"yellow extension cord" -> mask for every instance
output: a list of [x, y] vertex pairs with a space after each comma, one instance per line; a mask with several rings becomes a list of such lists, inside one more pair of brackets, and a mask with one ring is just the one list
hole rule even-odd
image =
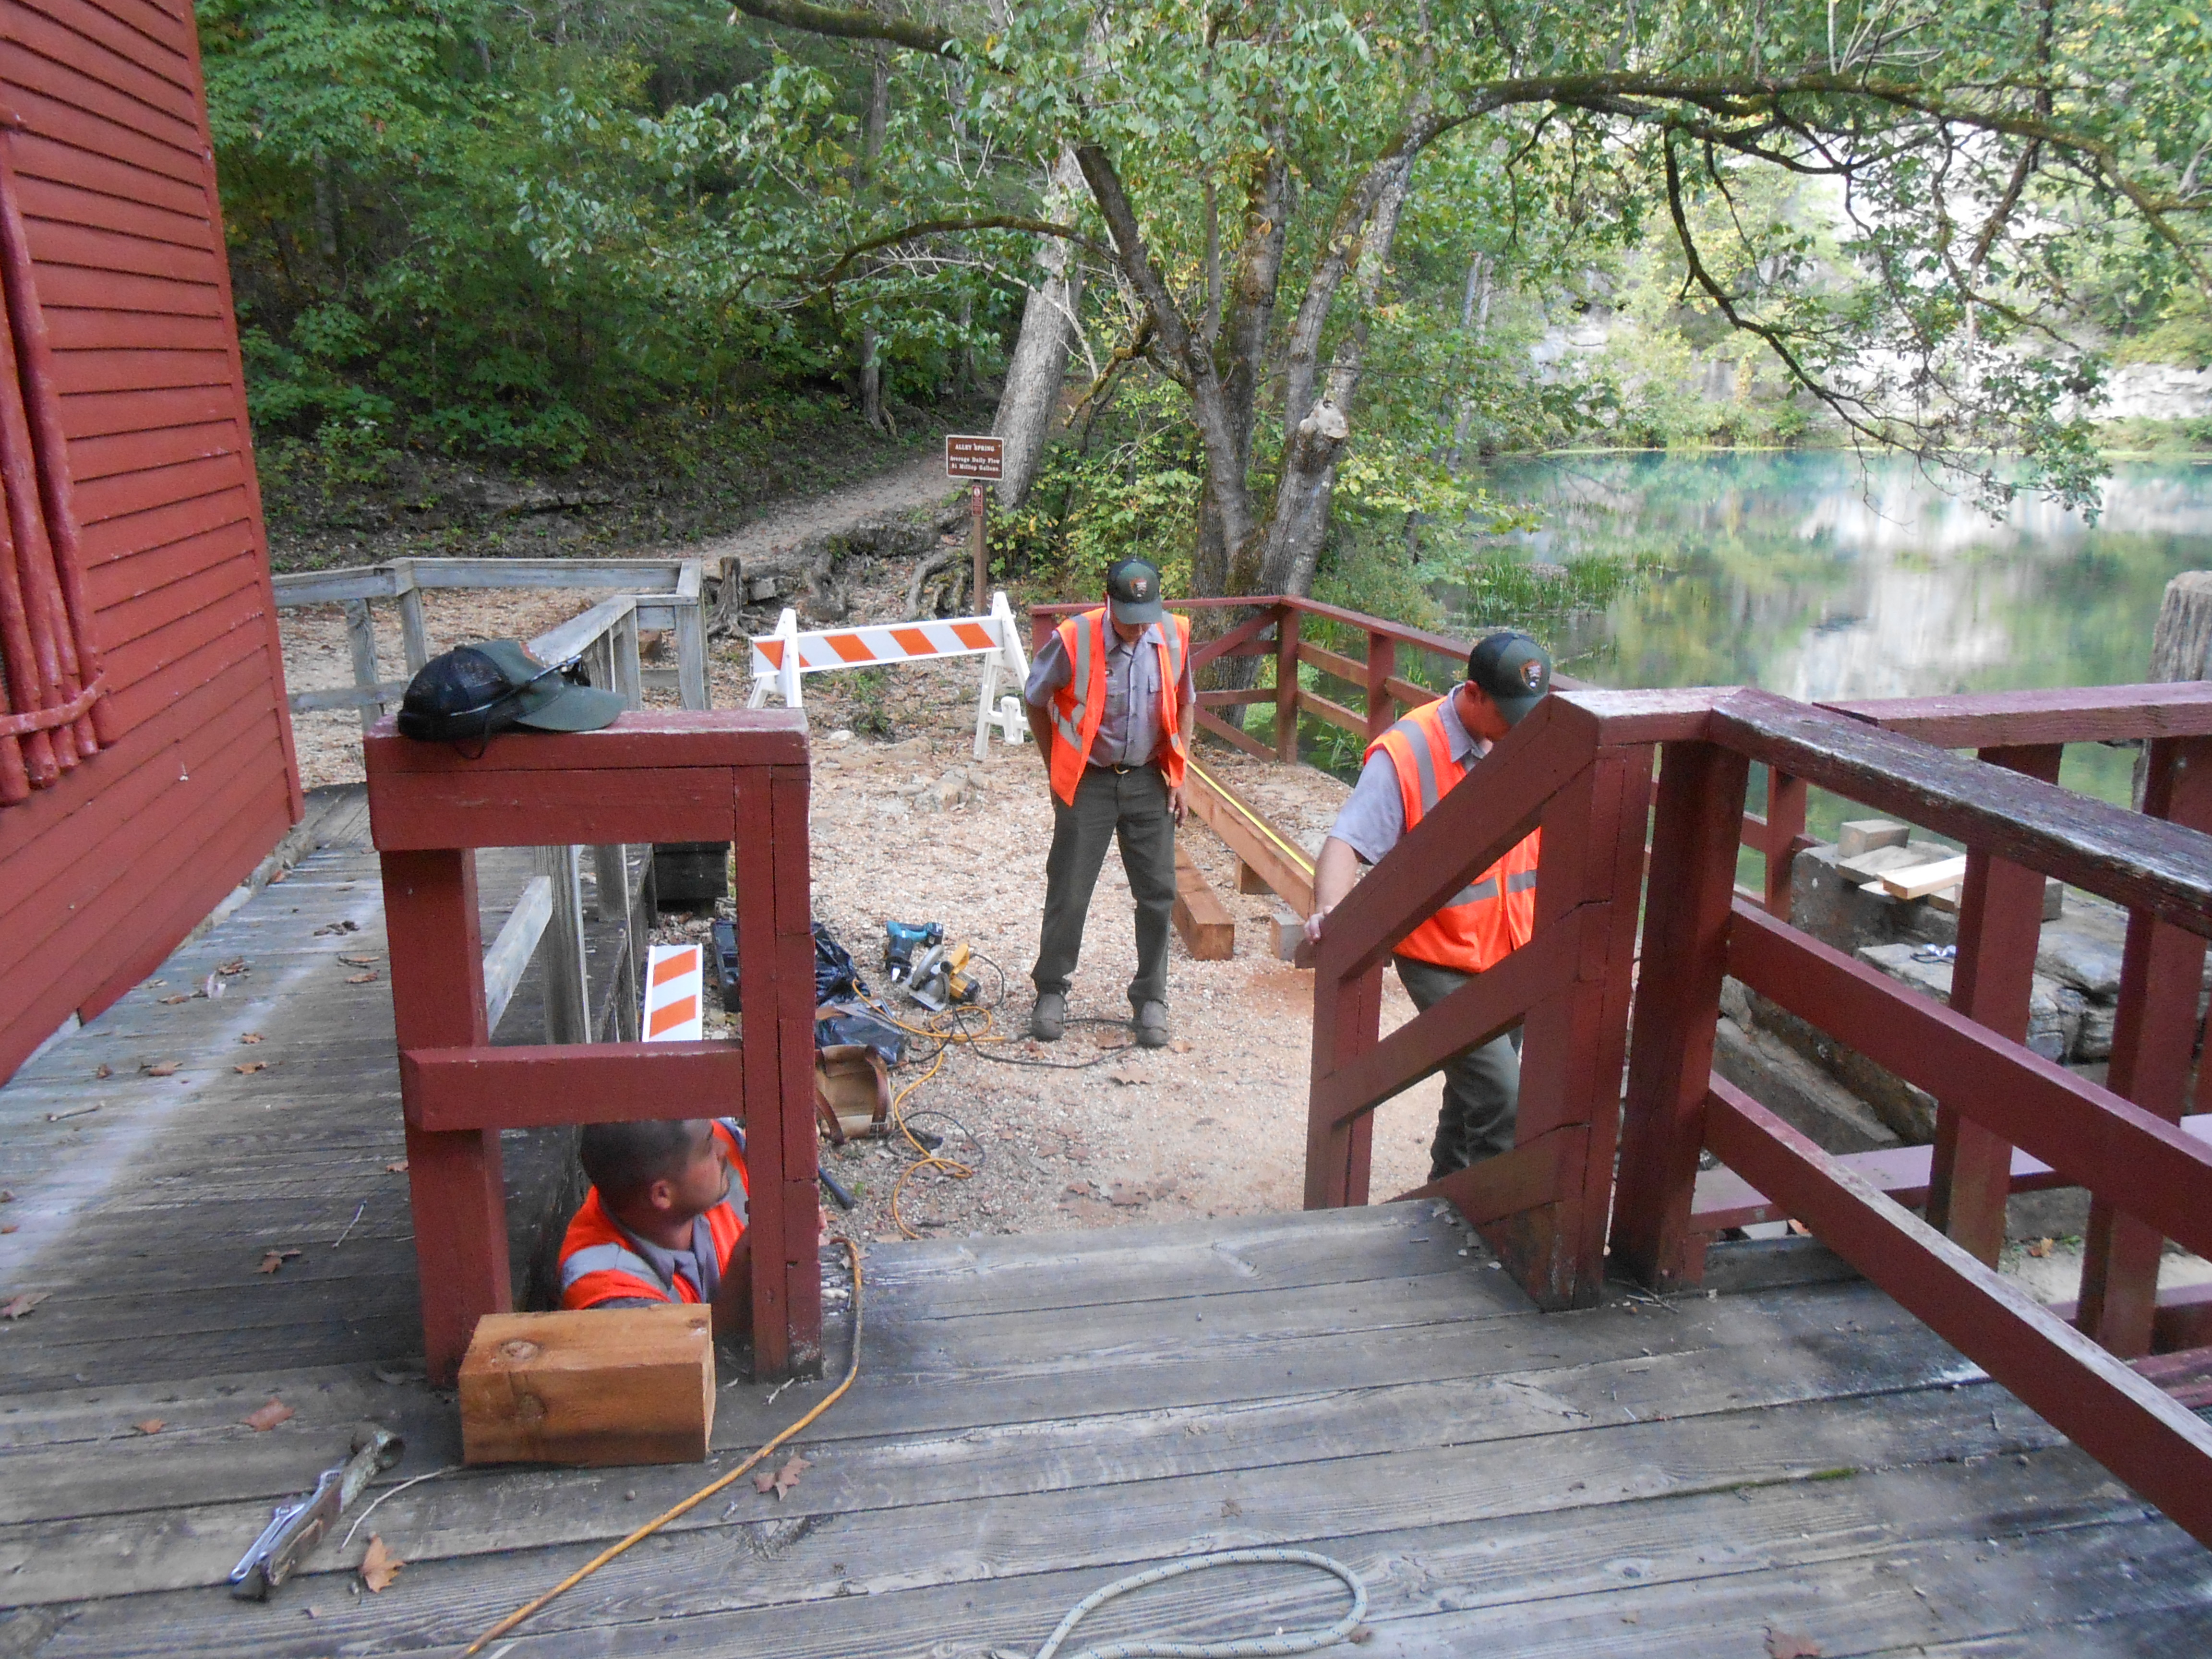
[[635, 1545], [733, 1483], [820, 1418], [848, 1390], [859, 1374], [862, 1333], [862, 1272], [859, 1248], [850, 1238], [841, 1238], [848, 1251], [853, 1279], [854, 1326], [850, 1361], [846, 1375], [832, 1392], [738, 1466], [625, 1536], [551, 1589], [506, 1616], [463, 1650], [462, 1659], [468, 1659]]

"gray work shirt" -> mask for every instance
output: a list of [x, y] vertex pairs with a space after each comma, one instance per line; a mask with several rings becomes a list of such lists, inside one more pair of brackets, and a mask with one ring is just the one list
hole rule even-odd
[[[1092, 767], [1138, 766], [1153, 760], [1159, 747], [1160, 647], [1166, 643], [1162, 623], [1149, 624], [1135, 641], [1124, 642], [1109, 621], [1106, 626], [1106, 699], [1101, 720], [1088, 759]], [[1056, 629], [1038, 651], [1024, 688], [1024, 699], [1031, 707], [1048, 708], [1054, 694], [1072, 681], [1073, 667]], [[1187, 654], [1178, 690], [1178, 708], [1190, 708], [1195, 705], [1195, 690]]]
[[[1370, 866], [1379, 861], [1405, 834], [1404, 805], [1395, 765], [1386, 750], [1377, 750], [1364, 766], [1357, 786], [1340, 810], [1329, 834], [1349, 846], [1363, 862]], [[1457, 713], [1455, 696], [1446, 696], [1441, 719], [1450, 757], [1464, 768], [1488, 752], [1489, 744], [1467, 732]]]

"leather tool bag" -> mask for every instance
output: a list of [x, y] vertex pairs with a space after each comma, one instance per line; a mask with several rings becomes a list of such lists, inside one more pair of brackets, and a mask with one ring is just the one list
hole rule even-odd
[[841, 1146], [851, 1138], [878, 1138], [886, 1135], [892, 1095], [887, 1069], [880, 1054], [866, 1044], [839, 1044], [820, 1048], [816, 1055], [815, 1089], [817, 1115], [832, 1146]]

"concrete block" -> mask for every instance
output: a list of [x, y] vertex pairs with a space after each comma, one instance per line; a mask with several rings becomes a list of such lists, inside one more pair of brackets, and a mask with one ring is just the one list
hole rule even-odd
[[1904, 847], [1910, 837], [1909, 825], [1887, 819], [1875, 818], [1844, 822], [1839, 827], [1836, 849], [1840, 858], [1849, 860], [1877, 848]]
[[1304, 938], [1303, 919], [1285, 902], [1278, 900], [1270, 908], [1269, 926], [1271, 947], [1277, 958], [1300, 967], [1311, 967], [1313, 948]]

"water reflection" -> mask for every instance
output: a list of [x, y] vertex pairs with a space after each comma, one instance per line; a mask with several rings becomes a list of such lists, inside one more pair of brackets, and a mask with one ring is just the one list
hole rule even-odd
[[2126, 463], [2115, 467], [2098, 525], [2040, 502], [2021, 501], [1996, 523], [1900, 462], [1860, 463], [1849, 454], [1780, 454], [1571, 456], [1497, 465], [1490, 483], [1499, 495], [1540, 507], [1544, 528], [1516, 539], [1534, 560], [1656, 550], [1667, 556], [1668, 575], [1561, 628], [1553, 646], [1583, 678], [1621, 687], [1751, 683], [1801, 698], [1893, 696], [2140, 680], [2147, 676], [2151, 635], [2164, 583], [2179, 570], [2212, 566], [2212, 464]]

